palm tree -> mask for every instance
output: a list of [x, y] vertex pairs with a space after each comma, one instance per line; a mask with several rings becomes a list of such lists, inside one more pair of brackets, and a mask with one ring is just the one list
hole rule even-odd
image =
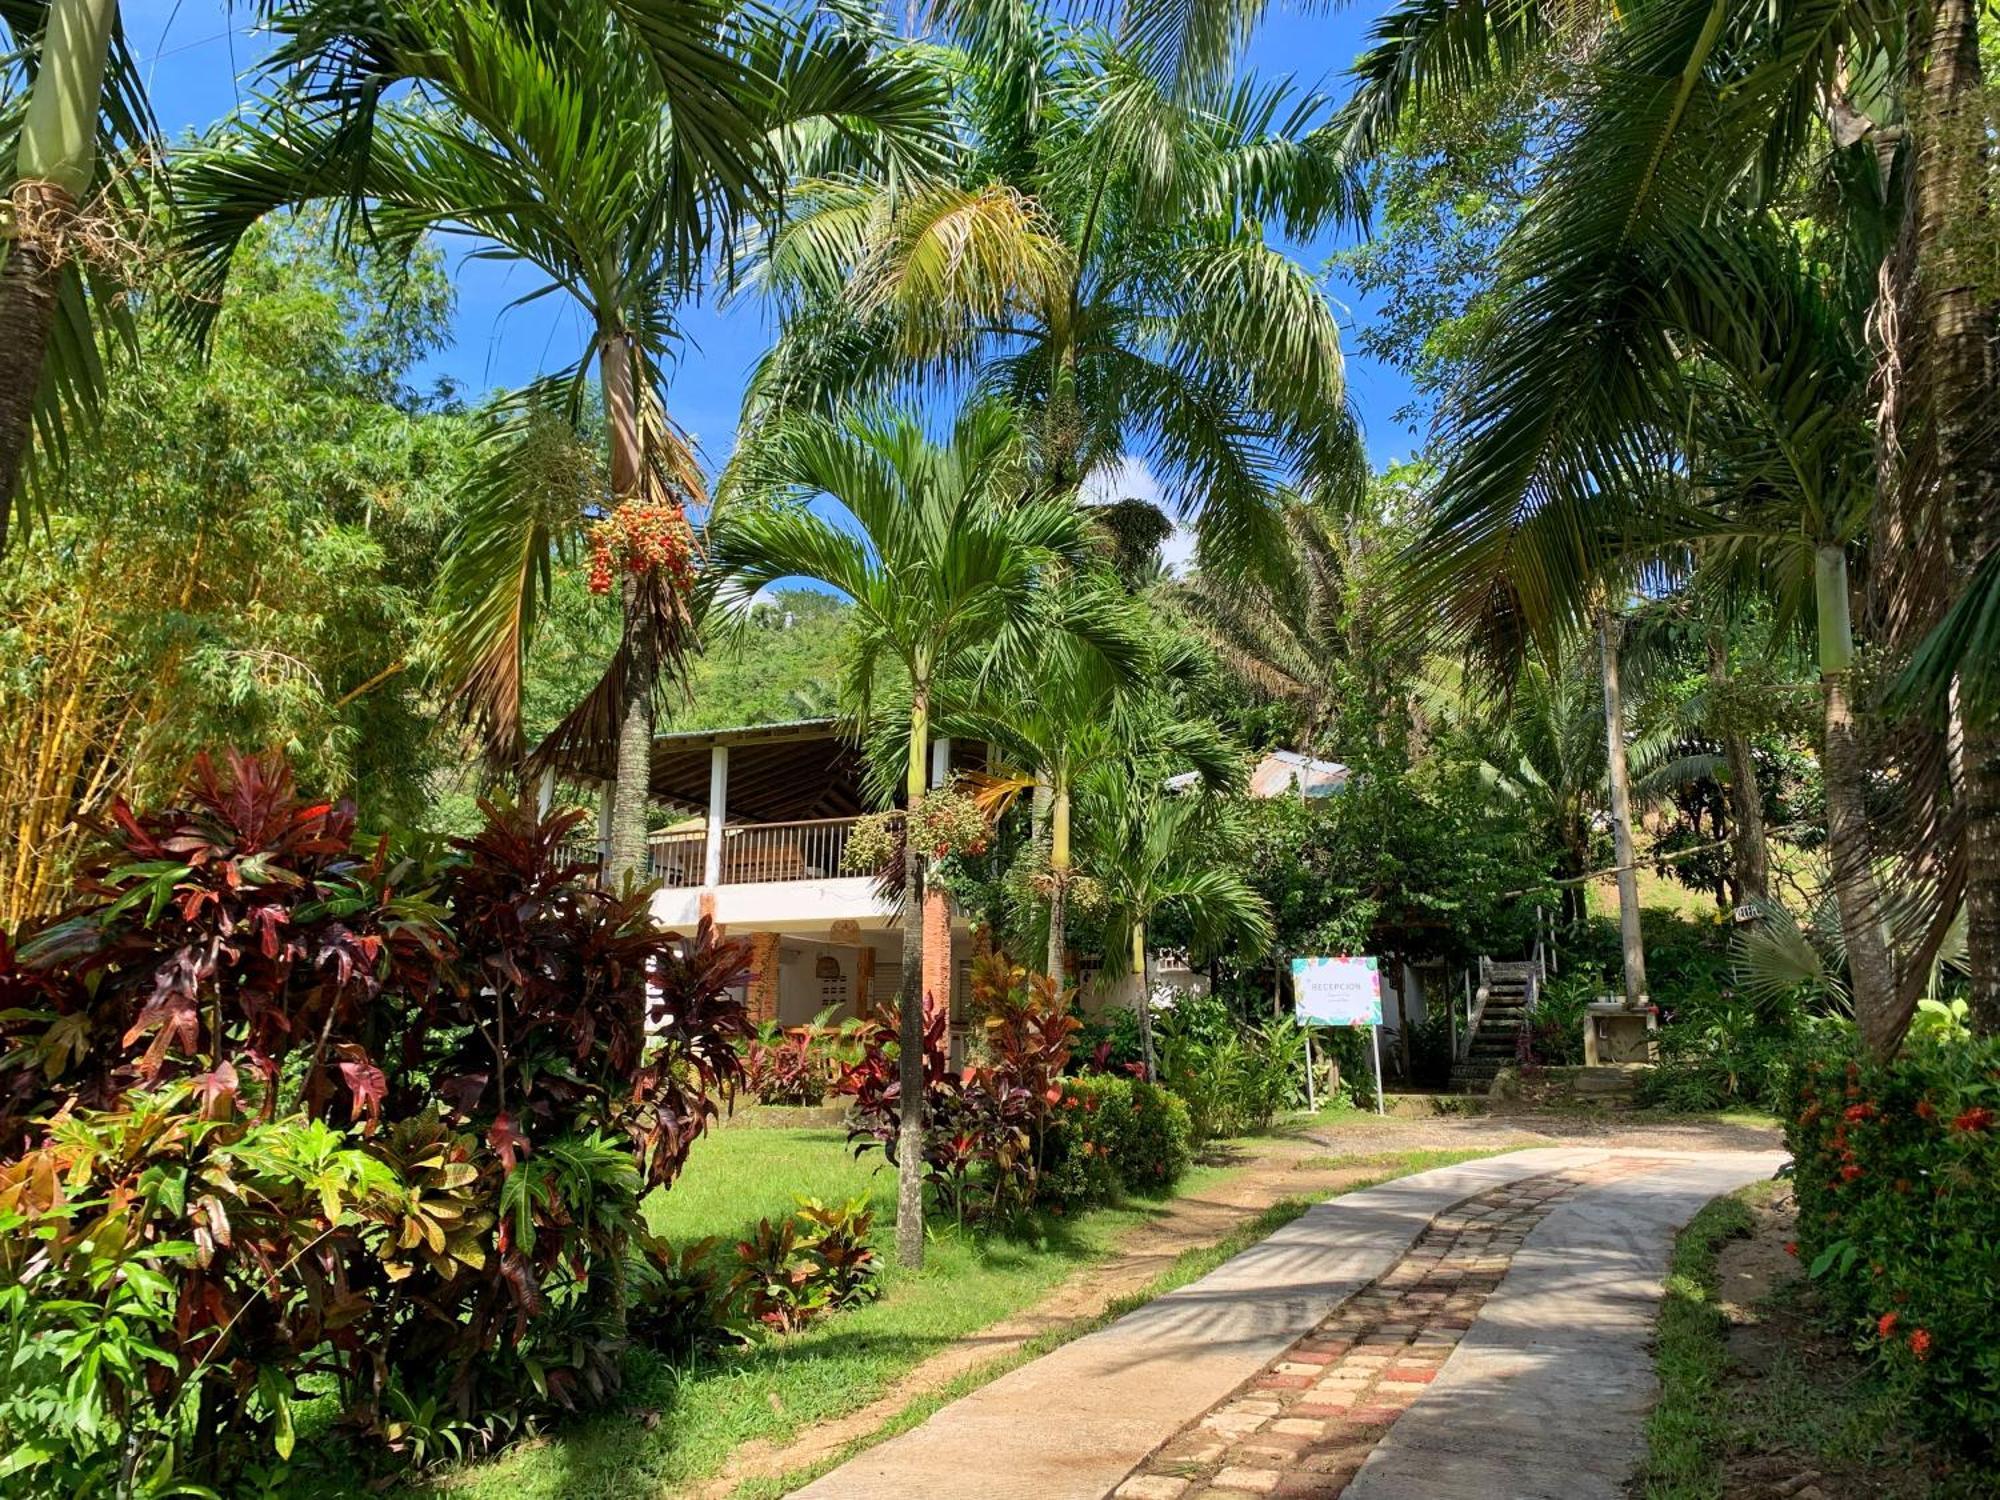
[[1272, 549], [1285, 477], [1330, 496], [1355, 492], [1366, 468], [1344, 392], [1338, 329], [1320, 281], [1265, 238], [1266, 222], [1301, 237], [1357, 213], [1354, 183], [1315, 130], [1322, 101], [1248, 84], [1183, 103], [1098, 34], [1062, 30], [1017, 5], [976, 50], [951, 59], [961, 140], [945, 171], [908, 179], [845, 173], [803, 182], [763, 248], [760, 279], [783, 313], [782, 335], [754, 378], [748, 414], [951, 385], [1004, 395], [1033, 419], [1040, 481], [1050, 493], [1075, 489], [1086, 476], [1131, 457], [1158, 473], [1173, 509], [1195, 513], [1203, 556], [1242, 563]]
[[[962, 412], [947, 443], [935, 444], [909, 416], [796, 417], [756, 432], [734, 458], [725, 480], [723, 513], [710, 534], [710, 560], [719, 584], [744, 598], [788, 577], [815, 580], [852, 601], [854, 640], [842, 692], [855, 718], [866, 724], [880, 698], [908, 696], [903, 794], [912, 811], [925, 795], [927, 750], [941, 686], [1009, 668], [1038, 646], [1039, 594], [1054, 572], [1086, 568], [1094, 557], [1094, 534], [1086, 516], [1067, 501], [1029, 494], [1029, 448], [1016, 415], [1002, 403], [981, 403]], [[924, 1082], [922, 1073], [923, 853], [914, 840], [905, 839], [903, 880], [897, 1248], [902, 1264], [920, 1266], [923, 1253]], [[1120, 639], [1106, 636], [1097, 646], [1115, 655]]]
[[[1873, 502], [1870, 620], [1885, 647], [1918, 653], [1919, 681], [1941, 706], [1955, 677], [1991, 686], [1976, 653], [1995, 642], [1986, 590], [2000, 586], [2000, 455], [1981, 426], [2000, 394], [1991, 348], [2000, 300], [1968, 266], [1963, 225], [1990, 218], [1994, 186], [1985, 165], [1976, 9], [1970, 0], [1937, 0], [1887, 11], [1862, 5], [1773, 9], [1742, 0], [1657, 0], [1616, 10], [1547, 5], [1446, 7], [1406, 0], [1381, 20], [1346, 116], [1348, 146], [1363, 153], [1435, 99], [1583, 40], [1582, 86], [1565, 107], [1533, 211], [1509, 248], [1503, 282], [1517, 290], [1501, 328], [1475, 362], [1453, 436], [1467, 450], [1455, 467], [1469, 529], [1511, 497], [1546, 518], [1540, 542], [1506, 543], [1541, 577], [1524, 585], [1529, 614], [1574, 611], [1553, 589], [1554, 573], [1621, 547], [1631, 528], [1606, 519], [1598, 499], [1660, 469], [1679, 443], [1660, 390], [1685, 358], [1676, 330], [1693, 321], [1716, 335], [1731, 316], [1753, 330], [1763, 310], [1741, 281], [1733, 226], [1770, 220], [1788, 192], [1811, 206], [1814, 257], [1827, 263], [1839, 316], [1860, 305], [1863, 325], [1885, 331], [1877, 354], [1857, 345], [1872, 426], [1874, 474], [1852, 474], [1848, 436], [1838, 473], [1808, 480], [1837, 499], [1800, 533], [1819, 561], [1830, 834], [1841, 838], [1834, 866], [1862, 1027], [1877, 1050], [1893, 1046], [1952, 911], [1940, 900], [1916, 955], [1899, 966], [1876, 938], [1881, 921], [1860, 796], [1862, 763], [1847, 679], [1852, 652], [1847, 555]], [[1963, 844], [1976, 1012], [2000, 1029], [2000, 723], [1984, 702], [1962, 708]], [[1792, 384], [1770, 397], [1764, 373], [1737, 367], [1741, 401], [1825, 448]], [[1847, 430], [1854, 386], [1835, 384], [1830, 424]], [[1782, 347], [1763, 345], [1773, 375], [1791, 375]], [[1773, 470], [1792, 457], [1780, 443], [1766, 450]], [[1948, 730], [1938, 728], [1929, 755], [1941, 762]]]
[[1286, 547], [1258, 578], [1245, 580], [1199, 571], [1166, 587], [1164, 597], [1208, 642], [1227, 671], [1259, 699], [1280, 705], [1295, 719], [1303, 748], [1319, 749], [1334, 729], [1341, 704], [1340, 687], [1349, 653], [1349, 557], [1334, 520], [1322, 509], [1289, 494], [1282, 510]]
[[1443, 718], [1480, 752], [1482, 777], [1505, 797], [1523, 804], [1561, 853], [1558, 861], [1567, 919], [1576, 924], [1586, 915], [1585, 882], [1591, 868], [1592, 819], [1604, 802], [1607, 739], [1600, 681], [1573, 638], [1556, 654], [1533, 651], [1524, 658], [1497, 709], [1461, 685], [1433, 684], [1429, 696]]
[[[1139, 757], [1192, 770], [1202, 788], [1217, 793], [1241, 781], [1240, 752], [1211, 721], [1186, 716], [1170, 695], [1173, 688], [1199, 678], [1207, 663], [1186, 638], [1153, 630], [1150, 643], [1143, 611], [1102, 582], [1058, 592], [1039, 648], [1016, 671], [993, 674], [954, 695], [958, 704], [947, 720], [954, 732], [991, 746], [997, 761], [984, 791], [995, 816], [1022, 792], [1033, 792], [1048, 827], [1048, 927], [1045, 972], [1059, 981], [1066, 971], [1068, 902], [1073, 879], [1077, 782], [1093, 764]], [[1118, 639], [1120, 651], [1107, 658], [1101, 644]]]
[[1169, 915], [1187, 927], [1198, 951], [1213, 952], [1228, 944], [1240, 945], [1252, 962], [1270, 945], [1273, 929], [1265, 903], [1242, 876], [1228, 852], [1232, 839], [1223, 801], [1201, 793], [1171, 791], [1149, 762], [1121, 758], [1093, 763], [1080, 782], [1088, 865], [1103, 885], [1106, 972], [1113, 977], [1126, 972], [1135, 978], [1144, 1066], [1148, 1080], [1157, 1076], [1150, 1015], [1151, 973], [1147, 931], [1155, 920]]
[[243, 232], [265, 214], [318, 199], [346, 206], [361, 229], [391, 244], [431, 232], [470, 238], [480, 255], [522, 262], [542, 278], [521, 300], [565, 293], [582, 309], [591, 332], [575, 360], [499, 409], [437, 592], [449, 625], [442, 669], [453, 697], [484, 726], [497, 761], [512, 764], [520, 750], [521, 665], [554, 560], [574, 548], [583, 519], [539, 461], [549, 425], [582, 426], [592, 369], [601, 398], [609, 506], [598, 540], [610, 555], [599, 584], [618, 588], [624, 623], [620, 647], [604, 677], [542, 749], [610, 753], [615, 766], [609, 874], [619, 879], [642, 866], [656, 696], [696, 644], [687, 586], [694, 545], [683, 507], [702, 498], [700, 470], [666, 415], [664, 361], [677, 335], [676, 316], [745, 216], [770, 207], [796, 161], [914, 161], [927, 149], [932, 85], [863, 34], [830, 23], [793, 26], [760, 9], [688, 0], [553, 0], [532, 6], [471, 0], [450, 6], [413, 3], [366, 9], [310, 2], [277, 18], [290, 39], [269, 65], [288, 87], [222, 132], [181, 177], [189, 244], [212, 306]]
[[10, 226], [0, 265], [0, 498], [0, 550], [4, 550], [10, 522], [30, 460], [38, 429], [45, 447], [61, 457], [72, 425], [95, 414], [104, 383], [102, 350], [135, 335], [119, 285], [133, 269], [84, 252], [93, 234], [89, 219], [138, 211], [131, 172], [147, 161], [157, 130], [118, 22], [117, 0], [0, 0], [0, 23], [14, 44], [0, 63], [0, 76], [23, 78], [27, 87], [0, 92], [0, 155], [14, 164], [8, 191]]

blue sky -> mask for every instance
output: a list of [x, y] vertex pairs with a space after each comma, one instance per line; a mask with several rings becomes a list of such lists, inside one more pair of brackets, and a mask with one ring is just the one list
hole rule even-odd
[[[533, 271], [465, 258], [463, 245], [448, 246], [458, 298], [454, 341], [419, 373], [420, 383], [447, 376], [473, 392], [521, 383], [541, 370], [569, 364], [583, 343], [583, 328], [574, 310], [549, 297], [508, 312], [507, 303], [536, 284]], [[226, 7], [217, 0], [124, 0], [123, 15], [133, 49], [144, 67], [161, 125], [170, 137], [210, 124], [244, 97], [236, 78], [262, 54], [263, 42], [249, 30], [249, 6]], [[690, 341], [668, 391], [675, 418], [697, 436], [711, 465], [728, 457], [746, 373], [771, 336], [767, 318], [755, 303], [741, 302], [726, 308], [698, 307], [687, 319]], [[1386, 0], [1370, 0], [1327, 14], [1304, 15], [1280, 0], [1251, 47], [1249, 64], [1267, 76], [1290, 74], [1302, 85], [1344, 93], [1341, 74], [1364, 45], [1366, 32]], [[1372, 458], [1378, 464], [1409, 455], [1415, 439], [1392, 415], [1411, 398], [1400, 375], [1354, 353], [1351, 331], [1371, 310], [1337, 274], [1328, 281], [1347, 337], [1350, 394], [1362, 417]], [[1103, 480], [1106, 490], [1149, 497], [1149, 476], [1138, 469]], [[1332, 239], [1293, 248], [1316, 269], [1339, 242]]]

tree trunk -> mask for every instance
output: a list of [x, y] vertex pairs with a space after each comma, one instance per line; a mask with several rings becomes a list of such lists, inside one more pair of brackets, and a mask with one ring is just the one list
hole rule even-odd
[[1823, 777], [1827, 808], [1828, 841], [1836, 903], [1840, 914], [1855, 1019], [1865, 1045], [1878, 1057], [1893, 1054], [1908, 1020], [1898, 1020], [1894, 965], [1885, 936], [1870, 843], [1865, 801], [1864, 766], [1846, 686], [1853, 655], [1847, 573], [1843, 547], [1821, 546], [1815, 556], [1820, 663], [1824, 705]]
[[1068, 889], [1071, 866], [1070, 799], [1067, 784], [1052, 790], [1050, 801], [1051, 842], [1050, 853], [1050, 871], [1051, 885], [1048, 940], [1045, 972], [1060, 985], [1066, 972], [1066, 920]]
[[[1920, 104], [1910, 111], [1916, 133], [1911, 186], [1914, 217], [1916, 349], [1904, 355], [1924, 410], [1927, 468], [1914, 472], [1917, 483], [1937, 485], [1935, 501], [1947, 542], [1953, 595], [1961, 592], [2000, 539], [2000, 451], [1989, 430], [2000, 391], [1995, 344], [2000, 308], [1986, 281], [1981, 252], [1989, 243], [1993, 208], [1976, 0], [1939, 0], [1911, 10], [1912, 25], [1928, 20], [1928, 41], [1919, 78]], [[1962, 786], [1965, 826], [1967, 935], [1972, 1023], [1981, 1034], [2000, 1034], [2000, 735], [1989, 705], [1973, 705], [1965, 720]]]
[[[1748, 738], [1726, 722], [1720, 732], [1729, 769], [1728, 786], [1734, 872], [1738, 900], [1763, 902], [1769, 899], [1769, 867], [1765, 820], [1754, 758]], [[1710, 683], [1720, 696], [1729, 685], [1728, 648], [1725, 633], [1718, 627], [1709, 632]]]
[[1597, 611], [1607, 743], [1607, 760], [1619, 900], [1625, 1005], [1638, 1010], [1648, 1002], [1631, 820], [1629, 781], [1618, 657], [1622, 621], [1601, 604]]
[[1137, 1005], [1142, 1051], [1142, 1060], [1146, 1081], [1157, 1082], [1158, 1073], [1151, 1020], [1150, 965], [1145, 926], [1143, 920], [1134, 920], [1131, 931], [1131, 960], [1137, 988]]
[[[896, 1247], [898, 1263], [909, 1270], [922, 1267], [925, 1247], [923, 1185], [927, 1098], [924, 1071], [924, 991], [923, 859], [920, 850], [906, 829], [904, 844], [903, 944], [899, 991], [899, 1105]], [[906, 773], [906, 806], [912, 813], [925, 792], [928, 731], [927, 695], [920, 684], [913, 699]]]
[[2000, 1036], [2000, 725], [1990, 722], [1967, 726], [1964, 737], [1964, 767], [1967, 871], [1966, 926], [1971, 985], [1969, 993], [1970, 1025], [1982, 1036]]
[[12, 190], [13, 213], [18, 224], [32, 217], [37, 232], [13, 240], [0, 267], [0, 348], [8, 351], [0, 363], [0, 550], [5, 548], [16, 495], [33, 442], [33, 418], [47, 345], [53, 328], [62, 267], [59, 249], [64, 223], [74, 214], [75, 200], [48, 183], [21, 182]]
[[15, 234], [0, 271], [0, 465], [0, 549], [5, 547], [8, 521], [33, 439], [33, 415], [52, 331], [59, 283], [78, 203], [89, 190], [96, 168], [96, 127], [111, 34], [117, 12], [116, 0], [52, 0], [37, 69], [18, 137], [12, 198]]
[[[607, 880], [615, 890], [629, 878], [646, 878], [650, 770], [659, 664], [645, 594], [652, 581], [628, 574], [622, 581], [623, 632], [620, 649], [623, 667], [620, 677]], [[639, 496], [642, 460], [631, 342], [620, 330], [608, 328], [601, 331], [597, 348], [610, 444], [610, 474], [613, 506], [628, 503]]]
[[1405, 1088], [1413, 1083], [1413, 1053], [1407, 1004], [1411, 970], [1406, 958], [1398, 956], [1396, 971], [1396, 1011], [1398, 1023], [1398, 1053], [1401, 1076]]

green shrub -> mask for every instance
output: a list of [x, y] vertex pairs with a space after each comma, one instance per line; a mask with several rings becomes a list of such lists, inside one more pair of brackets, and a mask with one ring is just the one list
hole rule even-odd
[[1162, 1011], [1155, 1031], [1160, 1080], [1186, 1101], [1196, 1143], [1267, 1128], [1276, 1114], [1302, 1102], [1305, 1054], [1305, 1033], [1291, 1017], [1281, 1017], [1260, 1026], [1240, 1024], [1224, 1002], [1210, 997], [1189, 997]]
[[1135, 1080], [1130, 1084], [1131, 1108], [1129, 1123], [1117, 1143], [1120, 1180], [1133, 1192], [1158, 1192], [1172, 1186], [1192, 1164], [1193, 1138], [1188, 1108], [1183, 1101], [1167, 1089]]
[[1587, 1007], [1611, 988], [1602, 971], [1592, 967], [1571, 967], [1561, 974], [1549, 978], [1543, 986], [1529, 1022], [1529, 1060], [1540, 1065], [1554, 1067], [1581, 1065], [1583, 1058], [1584, 1019]]
[[1798, 1251], [1831, 1307], [1874, 1349], [1883, 1369], [1921, 1395], [1911, 1406], [1932, 1420], [1941, 1436], [1988, 1456], [2000, 1445], [2000, 1267], [2000, 1040], [1913, 1040], [1900, 1057], [1884, 1064], [1860, 1053], [1849, 1036], [1843, 1046], [1818, 1045], [1796, 1070], [1783, 1102], [1798, 1192]]
[[1772, 996], [1760, 1001], [1726, 991], [1681, 1005], [1664, 1013], [1658, 1040], [1659, 1065], [1640, 1080], [1641, 1101], [1659, 1108], [1690, 1111], [1711, 1110], [1735, 1103], [1773, 1111], [1779, 1110], [1798, 1050], [1807, 1037], [1840, 1023], [1808, 1015], [1794, 999]]
[[1454, 1059], [1452, 1054], [1453, 1020], [1449, 1007], [1440, 1005], [1430, 1009], [1424, 1017], [1410, 1025], [1410, 1083], [1422, 1087], [1441, 1087], [1449, 1081]]
[[1192, 1144], [1187, 1104], [1169, 1090], [1130, 1078], [1088, 1074], [1063, 1080], [1063, 1098], [1044, 1137], [1040, 1184], [1043, 1201], [1068, 1208], [1110, 1201], [1122, 1192], [1153, 1193], [1172, 1186], [1192, 1162]]

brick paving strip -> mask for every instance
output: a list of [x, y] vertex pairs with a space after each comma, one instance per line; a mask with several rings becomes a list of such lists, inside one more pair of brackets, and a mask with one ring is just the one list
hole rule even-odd
[[1244, 1495], [1335, 1496], [1344, 1491], [1379, 1442], [1432, 1382], [1501, 1282], [1530, 1231], [1560, 1203], [1583, 1191], [1657, 1167], [1658, 1159], [1612, 1156], [1593, 1163], [1530, 1177], [1475, 1194], [1438, 1215], [1402, 1258], [1227, 1399], [1167, 1443], [1113, 1492], [1119, 1500], [1241, 1500]]
[[[1647, 1344], [1674, 1233], [1708, 1199], [1770, 1174], [1784, 1159], [1773, 1151], [1657, 1151], [1637, 1145], [1617, 1152], [1585, 1147], [1525, 1150], [1422, 1173], [1321, 1203], [1205, 1277], [998, 1378], [794, 1492], [800, 1500], [1100, 1500], [1137, 1479], [1166, 1481], [1154, 1494], [1241, 1496], [1291, 1481], [1315, 1494], [1347, 1481], [1351, 1500], [1622, 1500], [1655, 1391]], [[1176, 1450], [1177, 1468], [1156, 1471], [1153, 1458], [1187, 1439], [1223, 1448], [1202, 1460]], [[1199, 1427], [1241, 1399], [1271, 1407], [1235, 1413], [1233, 1433]], [[1282, 1439], [1283, 1452], [1229, 1456], [1235, 1444]], [[1338, 1315], [1347, 1308], [1374, 1321], [1347, 1328]], [[1407, 1421], [1359, 1421], [1414, 1406]], [[1279, 1379], [1277, 1387], [1248, 1390], [1258, 1378]], [[1387, 1378], [1409, 1370], [1435, 1379]]]

